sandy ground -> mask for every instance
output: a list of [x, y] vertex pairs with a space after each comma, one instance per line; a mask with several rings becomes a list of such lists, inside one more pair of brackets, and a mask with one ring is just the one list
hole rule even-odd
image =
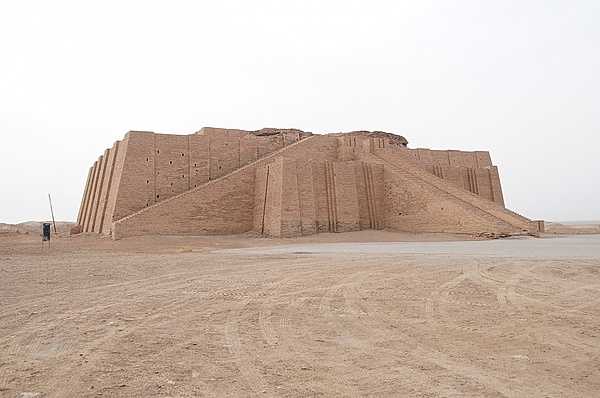
[[0, 239], [0, 397], [242, 397], [253, 396], [296, 397], [330, 396], [413, 397], [599, 397], [600, 383], [600, 236], [544, 239], [519, 239], [489, 242], [437, 242], [421, 244], [417, 241], [453, 241], [454, 236], [393, 234], [367, 231], [355, 234], [320, 235], [295, 241], [262, 239], [246, 236], [220, 237], [147, 237], [116, 241], [90, 236], [53, 240], [51, 248], [42, 250], [37, 236], [5, 236]]
[[546, 232], [552, 234], [567, 234], [571, 235], [576, 234], [600, 234], [600, 222], [596, 221], [582, 221], [580, 222], [565, 222], [561, 223], [555, 222], [546, 222]]

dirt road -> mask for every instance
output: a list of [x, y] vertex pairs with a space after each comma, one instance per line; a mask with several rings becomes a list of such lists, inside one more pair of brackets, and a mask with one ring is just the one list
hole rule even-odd
[[[116, 242], [88, 236], [56, 241], [50, 251], [42, 252], [36, 238], [28, 237], [0, 238], [0, 397], [248, 397], [367, 396], [378, 397], [597, 397], [600, 390], [600, 256], [533, 256], [514, 258], [483, 253], [406, 253], [390, 251], [322, 250], [315, 243], [343, 240], [395, 240], [403, 237], [379, 233], [370, 235], [327, 235], [303, 241], [309, 246], [270, 253], [268, 246], [290, 242], [240, 237], [212, 238], [135, 238]], [[261, 245], [261, 249], [226, 250]]]

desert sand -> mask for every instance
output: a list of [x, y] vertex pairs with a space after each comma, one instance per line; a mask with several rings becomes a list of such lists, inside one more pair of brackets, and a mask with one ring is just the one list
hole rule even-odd
[[36, 235], [5, 234], [0, 239], [0, 397], [351, 397], [597, 397], [600, 390], [600, 235], [459, 242], [462, 236], [406, 234], [364, 231], [345, 234], [324, 234], [292, 240], [259, 238], [251, 236], [205, 237], [142, 237], [117, 241], [90, 235], [56, 239], [44, 250]]

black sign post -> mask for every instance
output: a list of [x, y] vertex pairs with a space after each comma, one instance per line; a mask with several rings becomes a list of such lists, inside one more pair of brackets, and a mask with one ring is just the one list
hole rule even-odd
[[42, 248], [45, 241], [49, 242], [48, 243], [48, 247], [50, 247], [51, 231], [51, 224], [49, 223], [43, 223], [42, 226]]

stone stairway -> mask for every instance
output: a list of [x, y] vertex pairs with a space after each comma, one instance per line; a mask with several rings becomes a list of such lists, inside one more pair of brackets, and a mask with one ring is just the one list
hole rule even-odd
[[406, 155], [402, 153], [402, 149], [383, 149], [374, 151], [374, 153], [366, 155], [378, 160], [382, 161], [395, 172], [407, 178], [431, 185], [460, 202], [477, 210], [478, 214], [491, 221], [497, 222], [500, 221], [518, 230], [523, 233], [536, 232], [531, 230], [530, 220], [495, 203], [465, 190], [458, 188], [438, 177], [420, 168]]
[[116, 223], [123, 222], [146, 212], [150, 211], [156, 207], [163, 206], [167, 203], [180, 199], [188, 195], [206, 188], [237, 173], [240, 173], [247, 169], [254, 167], [258, 164], [264, 163], [276, 158], [286, 151], [296, 146], [304, 144], [319, 137], [318, 135], [313, 135], [300, 140], [284, 147], [237, 169], [231, 172], [193, 188], [144, 208], [115, 221]]

